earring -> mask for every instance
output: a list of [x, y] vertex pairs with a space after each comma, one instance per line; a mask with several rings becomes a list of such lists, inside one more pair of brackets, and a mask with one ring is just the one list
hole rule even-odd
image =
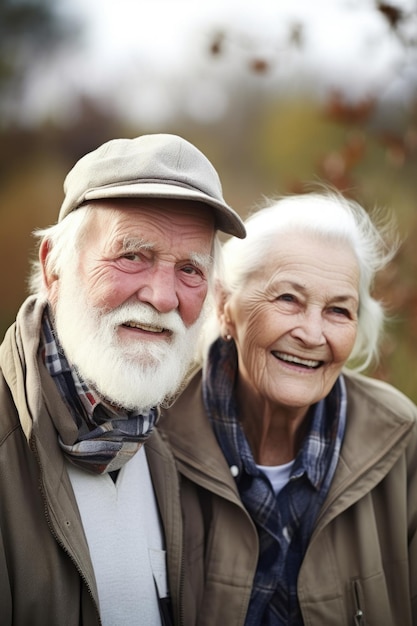
[[224, 336], [223, 334], [223, 339], [228, 342], [231, 341], [232, 337], [230, 334], [225, 334]]

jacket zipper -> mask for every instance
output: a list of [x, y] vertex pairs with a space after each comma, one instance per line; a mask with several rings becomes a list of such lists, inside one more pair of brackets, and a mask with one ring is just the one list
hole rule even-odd
[[[39, 480], [41, 493], [44, 505], [44, 512], [48, 527], [52, 535], [57, 543], [71, 560], [86, 587], [96, 611], [99, 625], [103, 624], [102, 623], [97, 604], [94, 597], [92, 590], [84, 574], [75, 561], [70, 553], [61, 540], [56, 532], [50, 519], [46, 495], [41, 478]], [[31, 438], [31, 448], [36, 456], [37, 462], [42, 474], [42, 464], [41, 464], [35, 440]]]
[[360, 595], [359, 588], [360, 590], [360, 585], [358, 581], [354, 579], [353, 583], [353, 587], [356, 609], [354, 616], [354, 626], [364, 626], [365, 623], [363, 610], [361, 608]]

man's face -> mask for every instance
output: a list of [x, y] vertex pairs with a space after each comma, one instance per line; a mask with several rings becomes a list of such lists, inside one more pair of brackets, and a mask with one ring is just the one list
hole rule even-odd
[[50, 299], [55, 314], [58, 337], [70, 362], [77, 367], [82, 377], [113, 403], [132, 409], [154, 405], [175, 392], [190, 364], [201, 323], [201, 314], [207, 293], [214, 233], [213, 217], [210, 212], [199, 209], [193, 203], [164, 200], [143, 203], [133, 200], [122, 204], [101, 203], [92, 210], [77, 258], [72, 267], [65, 267], [61, 275], [50, 284]]

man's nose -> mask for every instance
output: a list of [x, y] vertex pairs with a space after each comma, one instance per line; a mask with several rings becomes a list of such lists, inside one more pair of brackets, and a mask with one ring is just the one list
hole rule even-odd
[[169, 312], [178, 308], [179, 302], [176, 290], [176, 279], [175, 268], [169, 265], [158, 264], [154, 266], [148, 275], [145, 285], [139, 288], [137, 292], [138, 298], [141, 302], [145, 302], [149, 304], [161, 313]]

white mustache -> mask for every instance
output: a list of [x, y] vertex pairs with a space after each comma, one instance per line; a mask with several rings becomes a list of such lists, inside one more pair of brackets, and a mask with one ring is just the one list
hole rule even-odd
[[132, 323], [140, 325], [145, 325], [158, 327], [169, 331], [173, 334], [180, 334], [185, 332], [186, 328], [177, 311], [171, 311], [167, 313], [160, 313], [147, 304], [138, 302], [139, 303], [126, 303], [121, 305], [115, 309], [104, 314], [101, 312], [101, 316], [105, 317], [107, 322], [115, 327], [128, 323]]

